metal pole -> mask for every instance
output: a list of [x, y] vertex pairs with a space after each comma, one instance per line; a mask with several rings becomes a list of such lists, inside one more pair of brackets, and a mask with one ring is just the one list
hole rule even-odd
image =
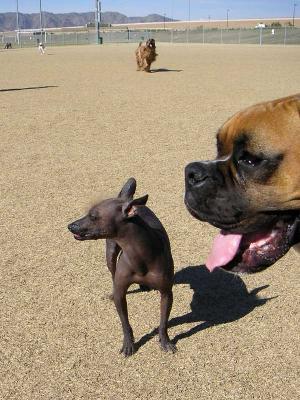
[[187, 40], [189, 43], [190, 28], [191, 17], [190, 14], [191, 13], [190, 0], [188, 0], [188, 34], [187, 36], [188, 40]]
[[262, 45], [262, 28], [259, 28], [260, 33], [259, 38], [259, 44]]
[[294, 28], [295, 24], [294, 26], [295, 15], [295, 11], [297, 4], [298, 3], [294, 3], [293, 6], [293, 23], [292, 24]]
[[229, 26], [229, 20], [228, 22], [229, 17], [229, 13], [230, 9], [227, 9], [227, 30]]
[[286, 40], [287, 32], [287, 28], [285, 25], [284, 39], [284, 47], [286, 44]]
[[43, 28], [42, 13], [42, 0], [40, 0], [39, 4], [40, 2], [40, 26], [41, 36], [41, 40], [43, 40]]
[[166, 15], [165, 13], [163, 14], [164, 18], [164, 31], [165, 29]]
[[102, 18], [102, 10], [101, 1], [99, 0], [99, 40], [102, 45], [101, 31], [100, 33]]
[[204, 23], [202, 26], [202, 44], [206, 43], [205, 42], [204, 33]]
[[101, 1], [99, 0], [95, 0], [96, 7], [95, 10], [95, 20], [96, 38], [96, 42], [97, 44], [101, 44], [100, 28], [101, 20]]
[[17, 42], [19, 46], [20, 44], [20, 35], [19, 20], [19, 4], [18, 0], [16, 2], [17, 9], [16, 9], [17, 29]]
[[95, 0], [95, 23], [96, 39], [96, 43], [99, 44], [99, 1], [97, 0]]

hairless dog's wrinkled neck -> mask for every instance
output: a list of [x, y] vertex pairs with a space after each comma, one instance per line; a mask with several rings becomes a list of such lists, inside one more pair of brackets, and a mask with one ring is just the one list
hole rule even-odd
[[[137, 256], [142, 262], [148, 262], [152, 257], [152, 255], [164, 250], [163, 242], [160, 239], [160, 232], [163, 233], [164, 229], [157, 223], [157, 227], [150, 226], [144, 218], [140, 215], [136, 215], [135, 217], [128, 220], [126, 224], [123, 225], [119, 228], [117, 236], [113, 238], [116, 242], [128, 256], [132, 255], [136, 260]], [[138, 212], [142, 214], [147, 214], [147, 210], [151, 212], [147, 207], [140, 206]]]

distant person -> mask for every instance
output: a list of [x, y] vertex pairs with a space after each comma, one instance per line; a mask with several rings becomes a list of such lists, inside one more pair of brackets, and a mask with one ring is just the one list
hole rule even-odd
[[12, 49], [12, 45], [11, 42], [7, 42], [4, 47], [4, 49]]
[[45, 52], [45, 47], [43, 43], [41, 42], [40, 41], [38, 47], [40, 54], [44, 54]]

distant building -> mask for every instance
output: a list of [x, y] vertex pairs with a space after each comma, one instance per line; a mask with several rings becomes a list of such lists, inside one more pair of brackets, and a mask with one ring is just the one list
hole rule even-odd
[[266, 24], [262, 23], [258, 23], [255, 27], [256, 28], [266, 28]]

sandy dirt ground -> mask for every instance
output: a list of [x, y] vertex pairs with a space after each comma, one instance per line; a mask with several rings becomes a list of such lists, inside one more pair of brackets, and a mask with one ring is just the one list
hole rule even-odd
[[[203, 399], [296, 399], [299, 393], [299, 256], [292, 250], [271, 268], [253, 276], [235, 276], [220, 271], [210, 275], [203, 266], [216, 229], [193, 219], [183, 205], [183, 169], [188, 161], [212, 158], [215, 154], [215, 134], [218, 127], [233, 113], [253, 103], [299, 92], [300, 47], [275, 47], [200, 45], [158, 45], [159, 60], [153, 65], [156, 73], [135, 72], [134, 45], [107, 45], [79, 47], [49, 48], [43, 57], [35, 49], [0, 51], [1, 163], [1, 250], [0, 398], [7, 400], [52, 400]], [[159, 321], [159, 296], [157, 292], [127, 294], [129, 313], [139, 351], [127, 360], [118, 353], [122, 342], [121, 328], [114, 306], [107, 297], [111, 290], [111, 280], [105, 264], [104, 242], [75, 242], [66, 225], [83, 214], [96, 201], [116, 194], [129, 176], [137, 177], [137, 195], [149, 194], [149, 204], [164, 224], [169, 234], [177, 273], [169, 333], [179, 349], [175, 355], [163, 353], [153, 332]]]

